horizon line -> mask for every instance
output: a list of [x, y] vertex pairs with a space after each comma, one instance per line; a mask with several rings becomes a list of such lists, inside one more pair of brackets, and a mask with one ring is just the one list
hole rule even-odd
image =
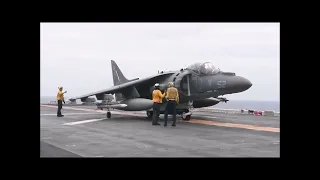
[[[258, 101], [273, 102], [280, 102], [280, 100], [252, 100], [248, 99], [250, 100], [246, 99], [235, 99], [233, 100], [229, 100], [232, 101]], [[40, 99], [42, 97], [46, 97], [55, 98], [55, 96], [40, 96]], [[69, 96], [65, 96], [68, 98], [69, 98]], [[70, 97], [72, 97], [71, 95]]]

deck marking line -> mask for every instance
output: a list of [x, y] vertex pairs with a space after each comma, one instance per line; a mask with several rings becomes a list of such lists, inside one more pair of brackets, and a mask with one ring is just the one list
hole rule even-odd
[[[75, 110], [82, 111], [92, 112], [103, 113], [107, 113], [107, 111], [92, 109], [81, 108], [67, 107], [63, 107], [63, 109]], [[127, 115], [135, 116], [140, 117], [144, 117], [144, 116], [140, 114], [142, 113], [136, 113], [124, 112], [112, 111], [112, 114]], [[57, 106], [47, 105], [39, 105], [43, 107], [57, 108]]]
[[92, 119], [80, 121], [78, 121], [67, 123], [62, 124], [64, 125], [74, 125], [87, 123], [99, 121], [104, 120], [106, 120], [106, 118], [102, 118], [100, 119]]
[[[95, 112], [91, 113], [90, 112], [86, 113], [63, 113], [63, 115], [89, 115], [102, 114], [98, 112], [94, 113]], [[41, 114], [39, 115], [48, 116], [55, 116], [58, 114], [54, 113], [50, 113], [52, 114]]]
[[199, 120], [191, 120], [189, 121], [185, 121], [189, 123], [194, 123], [201, 124], [210, 125], [226, 127], [238, 128], [254, 130], [259, 131], [277, 132], [280, 132], [280, 128], [266, 127], [251, 125], [242, 124], [226, 123], [217, 122], [213, 121]]
[[[193, 119], [195, 120], [186, 121], [182, 121], [184, 122], [201, 124], [208, 125], [220, 126], [225, 127], [229, 127], [246, 129], [260, 131], [276, 132], [280, 132], [280, 128], [266, 127], [250, 125], [242, 124], [224, 123], [212, 121], [204, 120], [199, 120]], [[77, 110], [82, 111], [95, 112], [102, 113], [106, 113], [106, 111], [91, 109], [80, 108], [68, 107], [62, 107], [65, 109]], [[128, 115], [140, 117], [144, 117], [145, 116], [134, 113], [120, 112], [119, 112], [116, 111], [111, 113], [113, 114]], [[41, 105], [39, 106], [48, 107], [57, 108], [57, 106], [47, 105]]]

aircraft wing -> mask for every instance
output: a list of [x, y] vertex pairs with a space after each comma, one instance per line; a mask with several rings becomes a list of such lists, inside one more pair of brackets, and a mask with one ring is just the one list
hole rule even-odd
[[169, 72], [167, 73], [163, 73], [159, 74], [149, 77], [141, 79], [134, 79], [130, 81], [119, 85], [113, 86], [107, 89], [105, 89], [98, 91], [94, 92], [79, 96], [68, 99], [71, 101], [73, 101], [77, 99], [87, 98], [87, 97], [96, 95], [105, 94], [109, 94], [120, 93], [124, 90], [130, 87], [135, 86], [139, 84], [145, 83], [153, 79], [163, 76], [165, 76], [173, 74], [174, 73]]

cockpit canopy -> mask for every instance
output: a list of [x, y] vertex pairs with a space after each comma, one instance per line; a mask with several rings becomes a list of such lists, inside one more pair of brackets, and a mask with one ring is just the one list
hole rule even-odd
[[192, 71], [198, 74], [203, 75], [211, 75], [216, 74], [220, 72], [220, 70], [213, 65], [213, 64], [209, 62], [204, 62], [206, 63], [197, 63], [193, 64], [188, 67], [187, 68], [187, 69]]

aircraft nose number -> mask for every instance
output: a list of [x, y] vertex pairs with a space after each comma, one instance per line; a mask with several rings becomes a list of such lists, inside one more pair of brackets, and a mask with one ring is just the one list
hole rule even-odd
[[227, 82], [225, 81], [217, 81], [217, 87], [220, 88], [226, 88]]

